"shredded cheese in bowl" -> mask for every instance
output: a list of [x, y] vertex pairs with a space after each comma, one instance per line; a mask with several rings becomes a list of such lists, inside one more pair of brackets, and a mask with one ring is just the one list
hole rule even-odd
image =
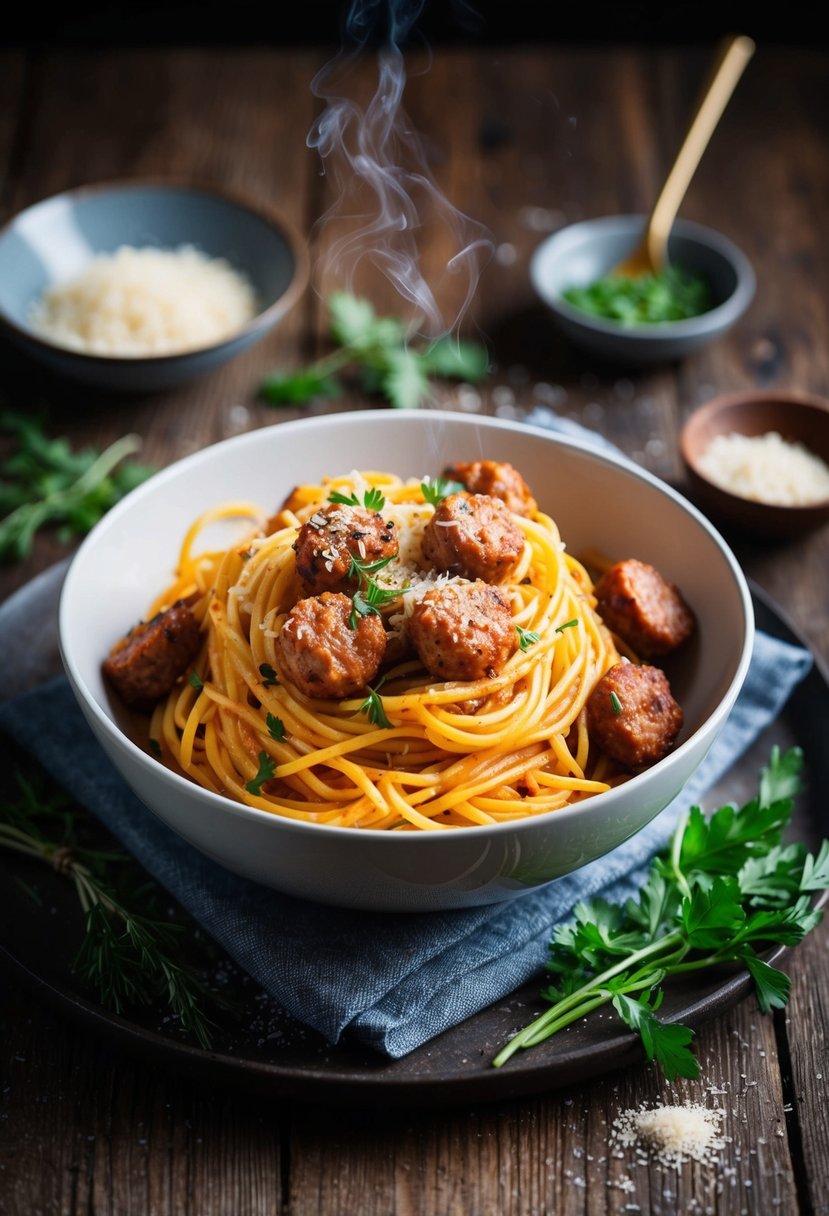
[[248, 279], [223, 258], [211, 258], [194, 247], [186, 245], [174, 250], [123, 246], [111, 254], [97, 255], [77, 276], [48, 288], [32, 309], [31, 322], [41, 336], [58, 345], [84, 353], [112, 357], [142, 357], [172, 354], [208, 346], [232, 335], [252, 319], [258, 309], [255, 293]]
[[786, 440], [779, 433], [773, 431], [755, 436], [747, 436], [735, 433], [717, 435], [707, 446], [698, 461], [699, 471], [718, 487], [743, 498], [772, 505], [793, 506], [809, 506], [829, 499], [829, 466], [819, 457], [801, 444]]

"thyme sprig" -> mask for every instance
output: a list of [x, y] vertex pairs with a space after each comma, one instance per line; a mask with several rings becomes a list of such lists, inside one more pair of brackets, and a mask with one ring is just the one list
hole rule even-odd
[[[204, 1048], [210, 1048], [213, 1023], [202, 1009], [204, 1003], [227, 1004], [223, 997], [211, 991], [192, 968], [175, 960], [174, 955], [183, 926], [153, 915], [137, 914], [121, 899], [107, 873], [108, 866], [132, 861], [121, 849], [95, 849], [79, 844], [76, 805], [60, 790], [44, 792], [19, 771], [16, 775], [19, 797], [0, 800], [0, 847], [41, 861], [72, 882], [85, 918], [85, 934], [73, 964], [73, 972], [95, 989], [102, 1003], [120, 1015], [135, 1005], [150, 1006], [163, 999], [182, 1025]], [[145, 886], [139, 894], [144, 904], [152, 908], [154, 900], [152, 889]]]
[[347, 577], [358, 580], [358, 587], [352, 599], [352, 610], [349, 620], [350, 627], [355, 630], [358, 625], [358, 618], [371, 614], [380, 615], [379, 608], [400, 598], [402, 593], [400, 588], [384, 587], [373, 578], [373, 574], [386, 566], [393, 560], [393, 556], [378, 559], [372, 562], [364, 562], [352, 555]]

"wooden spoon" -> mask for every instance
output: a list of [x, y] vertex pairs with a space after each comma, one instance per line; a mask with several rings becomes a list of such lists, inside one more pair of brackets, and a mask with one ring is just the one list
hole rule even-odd
[[651, 212], [643, 236], [635, 249], [608, 273], [615, 275], [635, 278], [648, 273], [660, 273], [666, 266], [668, 237], [678, 209], [711, 136], [743, 72], [755, 50], [755, 44], [749, 37], [740, 35], [728, 40], [721, 51], [719, 59], [670, 172]]

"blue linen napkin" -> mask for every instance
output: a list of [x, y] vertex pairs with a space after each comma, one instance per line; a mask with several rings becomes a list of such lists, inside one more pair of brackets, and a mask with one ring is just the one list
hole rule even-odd
[[[746, 682], [720, 736], [683, 793], [644, 830], [605, 857], [560, 880], [501, 905], [443, 913], [377, 915], [323, 906], [282, 895], [225, 871], [165, 827], [127, 788], [88, 728], [63, 675], [44, 679], [45, 668], [57, 669], [54, 618], [64, 567], [57, 567], [32, 582], [0, 609], [0, 651], [7, 666], [4, 703], [0, 707], [0, 727], [19, 745], [33, 752], [54, 778], [98, 818], [245, 971], [293, 1015], [334, 1043], [345, 1035], [396, 1059], [517, 989], [540, 970], [554, 926], [569, 917], [577, 901], [599, 894], [614, 902], [636, 893], [651, 855], [666, 843], [679, 816], [711, 788], [776, 717], [813, 662], [809, 652], [759, 632]], [[542, 410], [528, 420], [584, 436], [585, 431]], [[36, 668], [27, 670], [22, 656], [32, 653], [33, 638], [38, 639]]]

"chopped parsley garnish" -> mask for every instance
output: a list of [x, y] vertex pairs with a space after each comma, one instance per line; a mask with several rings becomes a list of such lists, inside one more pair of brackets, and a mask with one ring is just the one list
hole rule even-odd
[[160, 758], [161, 756], [161, 747], [159, 742], [155, 737], [150, 737], [148, 741], [148, 746], [150, 751], [155, 757]]
[[372, 487], [364, 492], [362, 502], [358, 498], [355, 493], [346, 495], [338, 491], [332, 491], [329, 495], [328, 501], [344, 505], [362, 506], [371, 511], [378, 512], [382, 510], [385, 504], [385, 498], [381, 490], [376, 487]]
[[623, 710], [623, 705], [615, 691], [611, 690], [609, 695], [610, 705], [614, 715], [619, 715]]
[[204, 687], [204, 682], [196, 671], [192, 670], [188, 677], [188, 681], [191, 687], [193, 687], [197, 692], [201, 692]]
[[646, 1057], [656, 1062], [668, 1080], [699, 1077], [699, 1064], [691, 1048], [693, 1032], [689, 1027], [660, 1020], [658, 1013], [664, 994], [664, 980], [674, 974], [714, 971], [729, 963], [744, 967], [751, 977], [761, 1013], [786, 1006], [791, 980], [763, 959], [763, 953], [776, 944], [795, 946], [819, 923], [823, 912], [813, 904], [813, 894], [829, 887], [829, 840], [812, 855], [802, 843], [783, 844], [783, 835], [790, 822], [803, 758], [799, 747], [782, 753], [774, 746], [768, 767], [761, 772], [758, 795], [741, 807], [726, 803], [708, 817], [696, 805], [681, 819], [668, 846], [655, 855], [638, 897], [615, 904], [599, 897], [576, 906], [571, 920], [555, 929], [546, 965], [553, 981], [542, 994], [551, 1007], [511, 1039], [492, 1061], [499, 1068], [519, 1049], [532, 1047], [602, 1006], [610, 1005], [623, 1024], [640, 1036]]
[[578, 618], [574, 618], [570, 620], [555, 628], [555, 632], [560, 633], [569, 628], [576, 627], [578, 624]]
[[426, 501], [435, 507], [447, 496], [464, 491], [466, 487], [460, 482], [438, 478], [437, 479], [425, 478], [420, 487]]
[[281, 719], [269, 712], [266, 714], [266, 724], [271, 738], [279, 742], [283, 741], [285, 737], [285, 728]]
[[369, 722], [382, 728], [391, 728], [392, 724], [386, 716], [382, 700], [377, 690], [383, 683], [382, 678], [375, 689], [368, 685], [368, 696], [360, 707], [360, 712], [367, 714]]
[[279, 684], [279, 680], [276, 672], [270, 664], [266, 663], [262, 663], [259, 667], [259, 672], [263, 679], [263, 683], [264, 687], [274, 686]]
[[647, 274], [633, 278], [610, 274], [584, 287], [570, 287], [562, 293], [564, 299], [574, 307], [590, 315], [611, 320], [628, 327], [685, 319], [702, 314], [712, 308], [709, 284], [705, 278], [679, 265], [671, 264], [658, 274]]
[[255, 777], [246, 783], [245, 788], [249, 793], [257, 796], [261, 794], [261, 788], [263, 784], [274, 776], [276, 771], [276, 763], [264, 750], [259, 752], [258, 760], [259, 766], [258, 771]]
[[537, 631], [532, 631], [526, 630], [519, 626], [516, 626], [516, 630], [519, 636], [519, 645], [521, 650], [526, 651], [532, 645], [538, 642], [541, 636]]

